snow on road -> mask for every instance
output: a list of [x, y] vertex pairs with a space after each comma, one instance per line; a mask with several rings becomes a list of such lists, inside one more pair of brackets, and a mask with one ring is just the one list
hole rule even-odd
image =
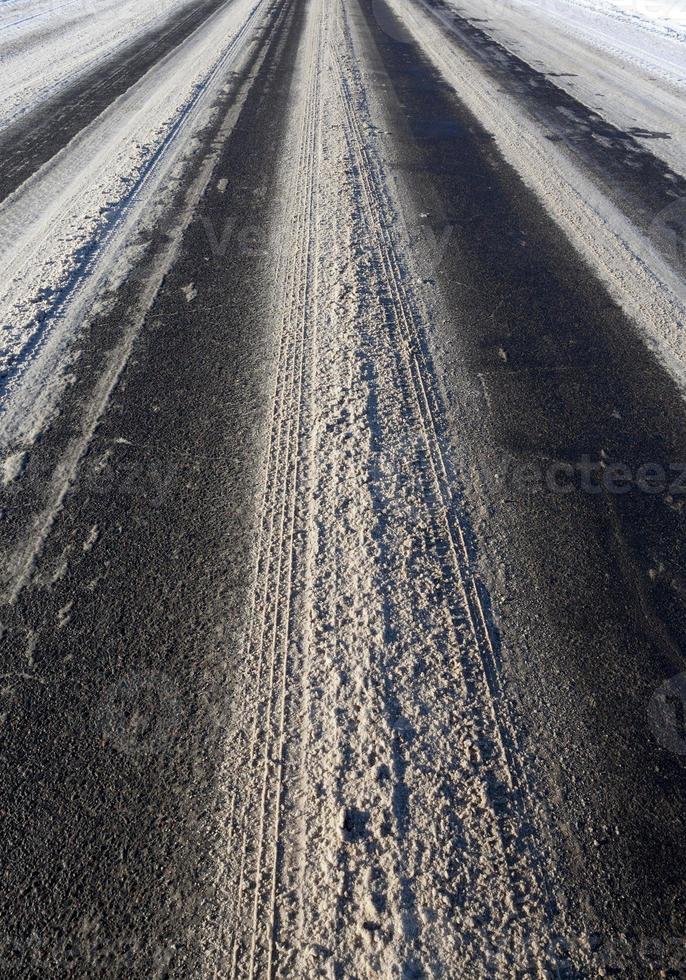
[[258, 0], [239, 0], [216, 13], [169, 57], [162, 61], [0, 205], [0, 367], [3, 373], [0, 436], [3, 446], [15, 452], [35, 439], [68, 377], [68, 349], [108, 279], [125, 273], [127, 251], [135, 249], [138, 235], [164, 202], [164, 188], [172, 192], [174, 170], [193, 146], [192, 136], [202, 128], [217, 91], [222, 87], [233, 62], [245, 52], [247, 32], [261, 4]]
[[[633, 132], [644, 145], [681, 173], [686, 173], [686, 125], [684, 107], [686, 96], [686, 4], [678, 0], [658, 6], [639, 0], [617, 4], [568, 0], [462, 0], [452, 5], [464, 15], [477, 21], [496, 39], [535, 67], [554, 76], [556, 84], [621, 128]], [[659, 17], [663, 13], [669, 15], [669, 21]]]
[[[227, 835], [216, 890], [227, 898], [223, 942], [208, 938], [208, 976], [330, 976], [334, 960], [340, 976], [462, 976], [467, 963], [475, 976], [537, 976], [561, 967], [553, 940], [567, 930], [546, 831], [547, 819], [500, 674], [476, 573], [455, 465], [445, 435], [444, 398], [433, 368], [420, 255], [409, 250], [401, 195], [388, 170], [388, 145], [374, 110], [374, 73], [366, 70], [362, 29], [342, 3], [310, 0], [274, 222], [278, 244], [272, 314], [277, 334], [276, 368], [258, 518], [253, 597], [242, 653], [241, 697], [229, 725], [225, 770]], [[68, 379], [74, 340], [107, 285], [125, 276], [132, 233], [164, 199], [229, 72], [245, 52], [253, 22], [267, 6], [265, 0], [233, 0], [129, 90], [0, 205], [0, 364], [3, 374], [0, 425], [5, 480], [14, 480]], [[448, 43], [434, 16], [414, 0], [392, 0], [392, 5], [587, 258], [666, 355], [686, 363], [686, 338], [666, 271], [628, 221], [466, 54]], [[562, 82], [584, 99], [596, 88], [618, 122], [655, 127], [655, 102], [673, 137], [667, 157], [683, 159], [683, 127], [677, 116], [683, 39], [675, 28], [652, 32], [642, 61], [631, 54], [636, 18], [561, 0], [547, 6], [481, 0], [473, 6], [548, 71], [583, 76]], [[105, 2], [96, 16], [83, 6], [7, 4], [0, 20], [7, 86], [2, 120], [35, 101], [86, 65], [115, 51], [133, 7]], [[97, 410], [81, 441], [62, 462], [51, 504], [18, 554], [12, 602], [22, 587], [97, 423]], [[185, 315], [205, 300], [194, 279], [181, 290]], [[135, 5], [138, 31], [172, 8]], [[42, 61], [47, 44], [65, 45], [64, 61], [53, 71]], [[101, 391], [104, 406], [117, 379], [114, 370]], [[610, 42], [612, 17], [622, 25]]]
[[499, 680], [487, 619], [472, 572], [454, 471], [442, 431], [442, 403], [427, 346], [428, 315], [417, 298], [422, 282], [408, 252], [400, 203], [395, 199], [372, 115], [359, 42], [342, 6], [314, 0], [301, 56], [299, 98], [288, 129], [293, 135], [284, 168], [283, 212], [274, 219], [281, 232], [274, 312], [281, 332], [262, 501], [254, 599], [242, 657], [244, 690], [230, 736], [226, 780], [231, 800], [223, 884], [228, 906], [227, 937], [207, 973], [236, 976], [326, 976], [334, 963], [342, 976], [461, 976], [467, 962], [473, 976], [539, 975], [552, 938], [545, 908], [551, 886], [545, 864], [541, 804], [534, 797]]
[[96, 0], [72, 0], [62, 3], [51, 0], [13, 0], [0, 6], [0, 129], [30, 111], [37, 104], [71, 83], [85, 70], [94, 68], [104, 60], [116, 55], [122, 48], [189, 5], [187, 0]]
[[[642, 230], [609, 196], [607, 186], [601, 186], [587, 170], [575, 152], [573, 139], [568, 145], [554, 140], [515, 92], [511, 92], [493, 77], [470, 48], [451, 37], [450, 14], [424, 0], [390, 0], [390, 5], [464, 103], [494, 137], [505, 158], [527, 182], [613, 296], [644, 333], [646, 340], [680, 384], [686, 385], [686, 289], [683, 276], [683, 229], [686, 224], [683, 201], [676, 197], [664, 214], [654, 214], [652, 228]], [[640, 118], [645, 126], [650, 123], [654, 107], [659, 106], [660, 93], [652, 89]], [[666, 253], [673, 255], [679, 268], [665, 260]], [[683, 163], [683, 153], [677, 148], [678, 160]], [[556, 84], [566, 79], [552, 78]], [[619, 97], [613, 80], [612, 89]]]

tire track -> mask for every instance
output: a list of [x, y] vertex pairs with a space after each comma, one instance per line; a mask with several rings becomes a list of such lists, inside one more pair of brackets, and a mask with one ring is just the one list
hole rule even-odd
[[[495, 646], [479, 584], [473, 572], [473, 558], [462, 522], [458, 493], [459, 479], [449, 460], [441, 421], [444, 411], [434, 380], [435, 373], [428, 352], [422, 318], [404, 285], [408, 278], [390, 230], [394, 222], [381, 169], [361, 131], [351, 81], [359, 93], [364, 92], [358, 67], [344, 69], [337, 51], [338, 73], [348, 125], [348, 137], [351, 157], [357, 161], [356, 170], [365, 202], [365, 212], [369, 217], [369, 235], [377, 240], [377, 251], [381, 272], [391, 292], [394, 315], [387, 325], [398, 334], [399, 371], [415, 418], [419, 421], [430, 466], [430, 481], [427, 493], [431, 508], [438, 517], [437, 533], [448, 545], [450, 570], [448, 575], [461, 592], [479, 662], [482, 704], [487, 709], [506, 773], [512, 811], [508, 820], [500, 820], [500, 836], [503, 856], [511, 882], [513, 896], [523, 897], [521, 874], [526, 873], [527, 885], [536, 892], [536, 882], [542, 869], [540, 858], [535, 855], [532, 841], [524, 838], [522, 829], [517, 833], [514, 847], [506, 842], [512, 831], [506, 824], [512, 822], [522, 828], [540, 824], [534, 815], [536, 808], [526, 772], [518, 760], [522, 755], [500, 679]], [[539, 897], [541, 907], [552, 911], [557, 906], [551, 885], [542, 874], [543, 893]], [[347, 15], [343, 9], [344, 27], [349, 50], [354, 51]], [[522, 950], [526, 949], [527, 936], [522, 935]], [[462, 668], [470, 672], [471, 664], [464, 663]], [[523, 862], [520, 849], [527, 854]]]
[[[252, 777], [249, 781], [240, 818], [240, 859], [233, 917], [232, 976], [272, 975], [273, 969], [277, 869], [284, 759], [284, 730], [289, 672], [289, 634], [293, 600], [292, 583], [295, 570], [295, 529], [299, 511], [299, 491], [303, 464], [301, 423], [306, 365], [305, 355], [312, 322], [306, 315], [311, 288], [318, 117], [318, 77], [316, 67], [309, 75], [299, 140], [300, 151], [287, 199], [293, 206], [302, 199], [306, 203], [297, 211], [295, 239], [282, 242], [275, 281], [285, 280], [276, 309], [281, 309], [279, 353], [272, 425], [270, 433], [255, 595], [260, 597], [255, 606], [248, 641], [248, 662], [257, 661], [255, 688], [243, 698], [243, 713], [251, 700], [254, 704], [247, 768]], [[258, 810], [258, 827], [255, 837], [250, 822], [254, 805]], [[234, 792], [232, 809], [239, 794]]]
[[236, 853], [230, 890], [231, 976], [368, 975], [543, 975], [549, 964], [551, 927], [564, 928], [539, 842], [540, 805], [516, 756], [520, 749], [498, 672], [497, 657], [443, 431], [442, 406], [425, 335], [426, 315], [410, 285], [419, 281], [398, 237], [399, 216], [373, 142], [356, 42], [344, 6], [313, 3], [299, 57], [304, 75], [291, 121], [296, 151], [281, 164], [290, 170], [276, 274], [283, 283], [276, 305], [279, 351], [267, 456], [240, 728], [247, 738], [244, 779], [234, 773], [229, 850]]

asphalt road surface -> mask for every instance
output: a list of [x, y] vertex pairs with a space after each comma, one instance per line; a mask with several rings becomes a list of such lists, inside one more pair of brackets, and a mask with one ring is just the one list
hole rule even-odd
[[456, 9], [433, 0], [221, 0], [182, 6], [0, 129], [1, 359], [0, 606], [3, 861], [0, 972], [7, 977], [632, 977], [685, 975], [686, 770], [686, 406], [683, 393], [683, 225], [686, 176], [628, 129], [586, 104]]

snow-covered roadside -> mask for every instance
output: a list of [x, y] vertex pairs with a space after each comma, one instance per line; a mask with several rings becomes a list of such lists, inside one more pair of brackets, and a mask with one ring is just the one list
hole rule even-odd
[[[459, 98], [493, 136], [505, 158], [521, 175], [625, 311], [638, 324], [648, 343], [686, 391], [686, 283], [666, 263], [653, 244], [596, 186], [564, 147], [545, 138], [538, 125], [516, 100], [491, 79], [473, 56], [446, 38], [441, 21], [433, 10], [413, 0], [389, 0], [389, 4], [456, 92]], [[668, 215], [655, 215], [654, 228], [661, 234], [670, 223]], [[682, 202], [675, 201], [673, 218], [683, 221]]]
[[539, 70], [555, 75], [555, 83], [583, 103], [599, 111], [609, 122], [629, 131], [651, 151], [681, 173], [686, 173], [686, 3], [682, 1], [651, 3], [647, 0], [622, 0], [618, 4], [599, 0], [451, 0], [451, 4], [462, 15], [474, 20], [497, 41]]
[[247, 47], [249, 31], [263, 0], [239, 0], [206, 21], [202, 28], [152, 70], [0, 206], [0, 367], [3, 373], [0, 439], [4, 448], [26, 448], [41, 429], [67, 379], [67, 350], [105, 284], [122, 274], [140, 232], [174, 188], [174, 174], [191, 148], [193, 133], [201, 129], [230, 68]]
[[686, 3], [682, 0], [567, 0], [568, 6], [627, 24], [643, 31], [686, 39]]
[[191, 4], [189, 0], [65, 0], [10, 0], [0, 6], [0, 128], [5, 126], [69, 83], [85, 70], [91, 69], [126, 45]]

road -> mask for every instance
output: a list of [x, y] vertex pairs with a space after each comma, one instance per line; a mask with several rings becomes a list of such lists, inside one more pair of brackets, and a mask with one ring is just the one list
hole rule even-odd
[[[436, 0], [222, 0], [168, 6], [161, 21], [146, 20], [89, 64], [65, 27], [76, 69], [0, 129], [2, 369], [0, 531], [4, 871], [0, 947], [4, 975], [22, 977], [507, 977], [682, 976], [683, 946], [686, 564], [686, 406], [683, 399], [684, 253], [679, 247], [686, 174], [678, 144], [660, 153], [649, 139], [651, 80], [641, 75], [641, 98], [605, 113], [490, 25]], [[609, 92], [624, 91], [626, 71], [604, 73]], [[645, 111], [632, 132], [621, 112]]]

